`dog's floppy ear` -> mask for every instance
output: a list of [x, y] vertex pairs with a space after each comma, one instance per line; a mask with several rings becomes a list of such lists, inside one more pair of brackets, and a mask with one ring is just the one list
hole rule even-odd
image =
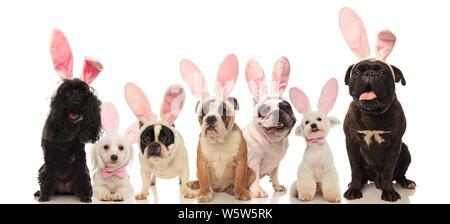
[[345, 85], [349, 85], [350, 80], [351, 76], [351, 72], [354, 65], [355, 64], [353, 64], [349, 66], [346, 72], [345, 79]]
[[193, 63], [187, 59], [183, 59], [180, 63], [180, 72], [184, 81], [194, 96], [201, 100], [202, 100], [206, 99], [209, 95], [205, 82], [204, 78], [201, 72], [197, 66]]
[[370, 54], [367, 33], [364, 25], [360, 17], [352, 10], [349, 8], [345, 7], [340, 10], [339, 17], [339, 25], [344, 38], [346, 42], [355, 55], [360, 59], [367, 58]]
[[125, 97], [128, 104], [131, 109], [137, 118], [143, 122], [143, 123], [147, 122], [148, 123], [155, 122], [156, 120], [156, 115], [152, 112], [149, 101], [148, 100], [145, 94], [136, 84], [132, 83], [127, 83], [125, 87]]
[[337, 118], [333, 116], [329, 116], [328, 119], [330, 123], [331, 127], [334, 127], [340, 124], [340, 122]]
[[140, 123], [141, 122], [137, 121], [131, 124], [126, 131], [125, 130], [124, 136], [129, 143], [132, 144], [136, 143], [138, 139], [138, 135], [140, 127]]
[[96, 59], [92, 57], [88, 56], [86, 56], [84, 60], [84, 64], [82, 74], [82, 80], [88, 84], [90, 84], [99, 74], [103, 69], [103, 67], [101, 63]]
[[102, 126], [107, 132], [109, 134], [117, 133], [119, 122], [119, 118], [118, 113], [115, 107], [112, 103], [106, 102], [101, 105], [101, 118]]
[[385, 60], [392, 51], [396, 41], [396, 37], [391, 31], [387, 30], [383, 30], [379, 32], [378, 31], [376, 46], [376, 55], [383, 60]]
[[298, 112], [303, 114], [311, 111], [311, 109], [308, 97], [307, 96], [301, 89], [294, 87], [290, 89], [289, 93], [290, 99], [292, 103]]
[[220, 66], [217, 74], [215, 90], [218, 97], [225, 100], [232, 90], [235, 84], [238, 77], [238, 70], [239, 72], [237, 57], [233, 54], [229, 54], [222, 62]]
[[183, 88], [180, 84], [174, 84], [170, 86], [169, 86], [165, 93], [162, 104], [160, 113], [161, 119], [170, 124], [174, 124], [173, 123], [178, 116], [182, 109], [185, 101], [185, 92]]
[[337, 98], [338, 92], [338, 83], [336, 79], [335, 78], [331, 78], [325, 85], [322, 90], [321, 95], [319, 99], [318, 106], [318, 110], [323, 113], [328, 114], [328, 113], [333, 107]]
[[296, 127], [295, 131], [295, 135], [298, 136], [304, 136], [303, 128], [302, 125], [300, 125]]
[[131, 166], [133, 162], [134, 154], [134, 149], [132, 145], [130, 144], [129, 152], [129, 156], [127, 161], [125, 162], [124, 166]]
[[263, 70], [257, 61], [253, 59], [252, 59], [247, 62], [246, 69], [246, 79], [248, 87], [250, 91], [253, 96], [255, 101], [259, 101], [259, 99], [266, 95], [267, 95], [267, 85], [265, 80], [265, 76]]
[[401, 84], [404, 86], [406, 85], [406, 81], [401, 71], [401, 70], [396, 67], [392, 65], [391, 66], [393, 69], [395, 77], [395, 82], [400, 82], [401, 80]]
[[95, 170], [99, 165], [98, 160], [97, 162], [97, 157], [96, 152], [97, 144], [93, 144], [91, 148], [91, 157], [92, 167], [93, 165], [92, 169]]
[[272, 80], [271, 78], [273, 94], [275, 94], [281, 96], [287, 87], [290, 74], [290, 64], [287, 58], [283, 56], [277, 60], [272, 75]]
[[54, 67], [61, 79], [72, 79], [73, 63], [73, 57], [71, 49], [68, 41], [63, 32], [59, 29], [55, 29], [52, 34], [50, 50]]
[[227, 100], [233, 104], [234, 105], [234, 109], [237, 110], [239, 110], [239, 105], [237, 99], [233, 97], [227, 97]]

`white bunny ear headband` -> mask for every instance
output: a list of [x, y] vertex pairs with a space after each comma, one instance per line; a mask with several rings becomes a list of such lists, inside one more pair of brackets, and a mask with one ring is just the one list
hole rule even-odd
[[[151, 109], [150, 104], [145, 94], [136, 84], [132, 83], [127, 83], [125, 87], [125, 97], [128, 104], [131, 109], [137, 118], [141, 121], [148, 123], [153, 123], [157, 122], [157, 116], [153, 113]], [[185, 93], [183, 87], [179, 84], [174, 84], [169, 86], [165, 93], [162, 104], [160, 112], [161, 120], [172, 126], [182, 109], [185, 101]]]
[[[119, 118], [118, 113], [115, 107], [112, 103], [103, 103], [101, 107], [101, 119], [102, 127], [107, 131], [105, 132], [109, 135], [118, 133]], [[139, 128], [139, 124], [136, 120], [125, 132], [124, 135], [127, 141], [133, 144], [137, 142]]]
[[[238, 75], [238, 63], [237, 58], [234, 54], [230, 54], [224, 59], [219, 68], [217, 75], [215, 89], [216, 97], [225, 100], [232, 90], [236, 82]], [[204, 77], [198, 67], [193, 63], [187, 59], [183, 59], [180, 64], [180, 72], [184, 81], [188, 87], [195, 97], [202, 101], [210, 97], [208, 90], [205, 83]]]
[[395, 81], [395, 74], [393, 69], [391, 65], [385, 61], [386, 59], [392, 51], [396, 41], [396, 36], [390, 31], [386, 29], [378, 32], [377, 36], [377, 40], [375, 49], [376, 55], [375, 57], [370, 57], [370, 53], [367, 34], [365, 27], [360, 17], [350, 8], [345, 7], [340, 10], [339, 16], [339, 25], [344, 38], [346, 42], [355, 55], [362, 61], [365, 60], [375, 60], [380, 61], [386, 64], [390, 69]]
[[246, 67], [246, 78], [249, 89], [256, 101], [258, 101], [266, 96], [270, 96], [280, 98], [287, 86], [289, 78], [290, 72], [290, 63], [286, 57], [280, 57], [277, 61], [274, 68], [271, 81], [272, 83], [271, 87], [272, 92], [268, 92], [267, 84], [266, 84], [264, 72], [263, 70], [257, 61], [253, 59], [249, 60]]
[[[54, 65], [54, 68], [62, 80], [67, 79], [72, 79], [73, 61], [73, 57], [71, 49], [69, 43], [67, 39], [61, 30], [55, 29], [52, 34], [50, 51], [51, 51], [52, 60]], [[99, 61], [92, 57], [86, 56], [84, 62], [83, 70], [81, 75], [81, 79], [89, 85], [98, 75], [103, 69], [103, 67]]]
[[[333, 107], [336, 101], [338, 93], [338, 83], [335, 78], [331, 78], [325, 85], [322, 90], [318, 103], [318, 110], [324, 114], [328, 114]], [[311, 112], [311, 107], [307, 96], [300, 88], [292, 87], [289, 92], [290, 99], [292, 103], [298, 112], [303, 114]]]

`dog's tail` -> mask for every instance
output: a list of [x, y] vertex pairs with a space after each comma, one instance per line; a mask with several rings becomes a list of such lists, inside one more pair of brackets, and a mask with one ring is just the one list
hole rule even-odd
[[293, 197], [298, 197], [299, 192], [297, 186], [297, 181], [294, 181], [291, 186], [290, 189], [290, 195]]

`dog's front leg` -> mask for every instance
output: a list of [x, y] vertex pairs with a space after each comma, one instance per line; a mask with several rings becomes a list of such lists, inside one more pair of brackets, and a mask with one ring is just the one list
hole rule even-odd
[[236, 162], [235, 174], [234, 185], [235, 198], [239, 200], [250, 200], [251, 198], [251, 194], [249, 190], [247, 188], [247, 168], [248, 170], [247, 161], [247, 156], [244, 156], [239, 159]]
[[135, 196], [136, 201], [137, 200], [140, 200], [147, 199], [147, 198], [149, 194], [149, 190], [151, 183], [151, 177], [152, 173], [145, 169], [141, 166], [140, 172], [142, 180], [142, 189], [140, 193]]
[[321, 186], [324, 199], [330, 202], [336, 202], [340, 201], [341, 197], [339, 182], [337, 171], [335, 167], [331, 167], [328, 172], [324, 175], [322, 176], [321, 181]]
[[84, 149], [84, 144], [81, 149], [77, 149], [81, 151], [80, 152], [79, 154], [75, 156], [77, 161], [74, 162], [76, 165], [73, 182], [73, 190], [75, 194], [75, 195], [79, 197], [81, 202], [91, 202], [91, 198], [93, 194], [93, 193], [89, 171], [89, 170], [86, 164], [86, 157]]
[[134, 192], [132, 186], [129, 184], [122, 184], [124, 185], [117, 186], [117, 188], [113, 195], [112, 193], [112, 199], [110, 200], [117, 201], [122, 201], [132, 197]]
[[191, 191], [187, 185], [187, 183], [189, 179], [189, 167], [187, 166], [185, 166], [184, 169], [182, 169], [179, 175], [179, 179], [181, 183], [182, 191], [184, 199], [185, 198], [195, 198], [195, 194]]
[[401, 198], [399, 194], [394, 190], [392, 182], [393, 180], [393, 174], [401, 149], [402, 143], [401, 138], [393, 141], [393, 148], [386, 153], [384, 168], [381, 174], [381, 175], [380, 179], [381, 183], [380, 187], [382, 191], [382, 197], [381, 195], [382, 200], [394, 202]]
[[360, 147], [358, 143], [353, 141], [349, 135], [347, 138], [346, 136], [346, 143], [347, 153], [349, 158], [351, 170], [352, 179], [347, 190], [344, 194], [344, 197], [349, 200], [351, 200], [358, 199], [363, 197], [363, 195], [361, 191], [363, 184], [362, 185], [361, 172], [361, 160]]
[[112, 195], [108, 189], [104, 186], [100, 185], [94, 185], [93, 190], [94, 197], [98, 199], [98, 200], [105, 201], [111, 201], [112, 199]]
[[196, 199], [200, 202], [208, 202], [212, 201], [213, 197], [213, 193], [211, 188], [209, 176], [209, 171], [207, 161], [198, 158], [197, 161], [197, 176], [199, 180], [200, 189]]
[[40, 186], [40, 190], [39, 191], [35, 193], [35, 196], [39, 197], [39, 201], [42, 202], [49, 201], [51, 196], [54, 194], [56, 187], [56, 179], [55, 174], [54, 174], [48, 170], [50, 170], [45, 164], [40, 168], [38, 176], [38, 181]]
[[277, 166], [272, 172], [270, 175], [270, 180], [275, 191], [279, 192], [283, 192], [287, 190], [288, 189], [284, 186], [280, 184], [279, 185], [278, 172], [279, 166]]
[[[260, 169], [260, 164], [261, 160], [259, 160], [256, 162], [257, 163], [251, 166], [255, 168], [254, 172], [256, 177], [254, 182], [251, 186], [251, 190], [254, 197], [259, 198], [264, 198], [268, 197], [268, 195], [266, 191], [265, 192], [259, 184], [260, 178], [260, 172], [259, 167]], [[253, 160], [252, 162], [254, 162]]]

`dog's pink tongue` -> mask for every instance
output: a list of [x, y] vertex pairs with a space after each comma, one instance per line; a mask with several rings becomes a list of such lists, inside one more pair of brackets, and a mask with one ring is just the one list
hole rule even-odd
[[376, 98], [377, 97], [375, 93], [372, 91], [368, 92], [366, 92], [360, 95], [359, 99], [360, 101], [363, 100], [372, 100]]
[[72, 119], [77, 119], [78, 118], [78, 114], [74, 113], [69, 113], [69, 117]]

